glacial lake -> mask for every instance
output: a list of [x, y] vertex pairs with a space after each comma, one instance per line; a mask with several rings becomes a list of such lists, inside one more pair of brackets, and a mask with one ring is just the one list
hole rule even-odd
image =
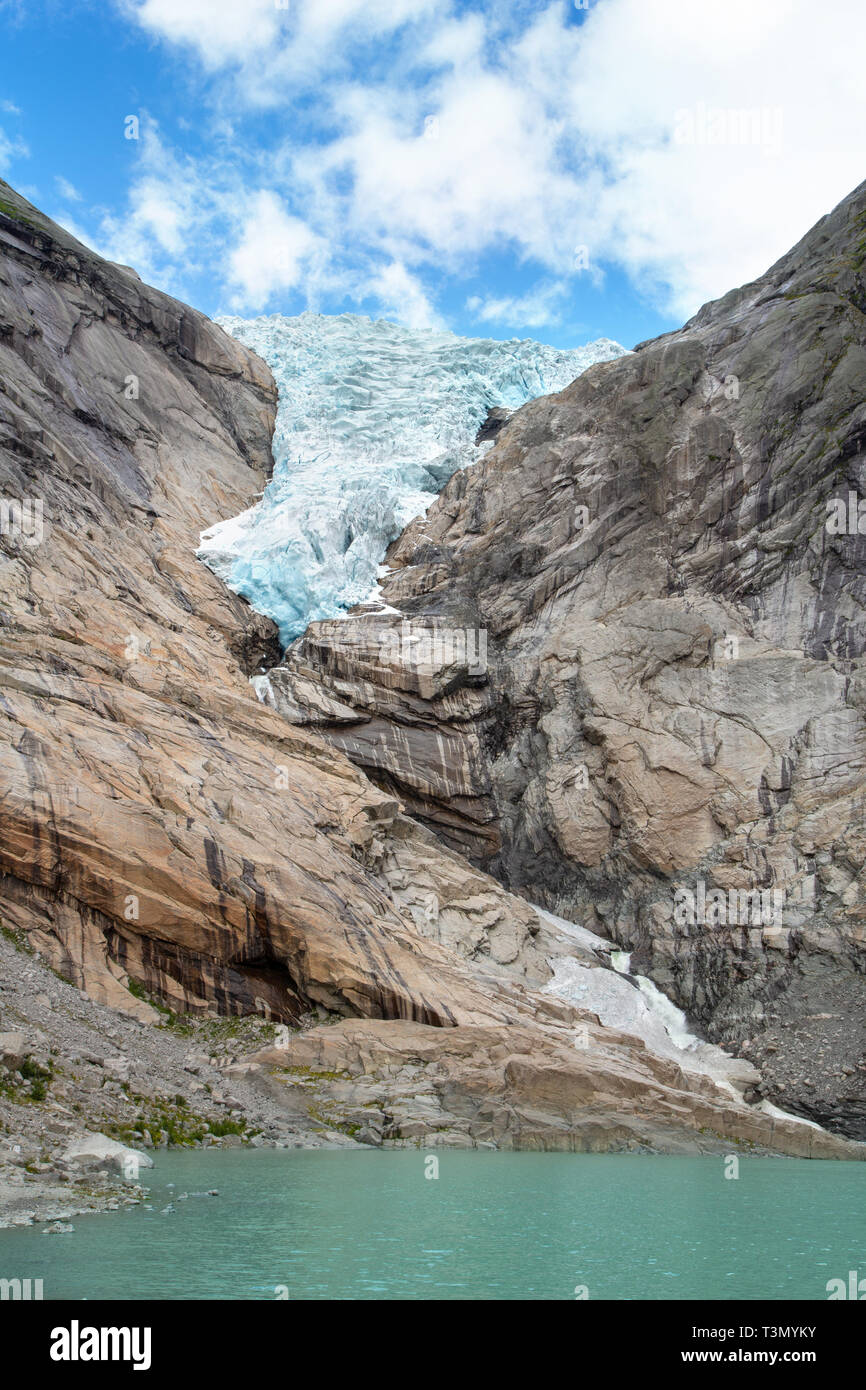
[[417, 1300], [573, 1300], [583, 1287], [591, 1300], [771, 1299], [827, 1300], [826, 1281], [866, 1269], [866, 1164], [741, 1157], [737, 1179], [726, 1179], [724, 1158], [437, 1151], [438, 1178], [424, 1176], [432, 1168], [426, 1151], [227, 1150], [219, 1152], [159, 1152], [154, 1169], [145, 1174], [153, 1208], [73, 1218], [74, 1234], [45, 1235], [40, 1227], [0, 1231], [0, 1277], [41, 1278], [46, 1299]]

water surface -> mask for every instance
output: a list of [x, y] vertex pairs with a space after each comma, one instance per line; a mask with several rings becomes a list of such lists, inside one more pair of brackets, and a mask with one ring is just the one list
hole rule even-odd
[[[451, 1300], [572, 1299], [585, 1286], [590, 1299], [826, 1299], [826, 1281], [866, 1267], [866, 1164], [741, 1157], [737, 1180], [726, 1179], [723, 1158], [438, 1151], [439, 1179], [424, 1177], [431, 1166], [424, 1151], [228, 1151], [160, 1153], [149, 1181], [153, 1208], [74, 1218], [74, 1235], [43, 1235], [40, 1227], [0, 1232], [0, 1277], [43, 1278], [45, 1299], [266, 1299]], [[220, 1196], [191, 1195], [215, 1187]]]

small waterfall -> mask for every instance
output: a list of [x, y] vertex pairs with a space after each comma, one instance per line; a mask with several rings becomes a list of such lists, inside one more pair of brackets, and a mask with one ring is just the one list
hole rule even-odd
[[651, 1012], [658, 1016], [675, 1046], [685, 1051], [706, 1044], [689, 1030], [685, 1013], [674, 1004], [657, 986], [650, 978], [631, 973], [631, 954], [616, 950], [611, 952], [611, 966], [619, 973], [631, 977], [647, 1001]]

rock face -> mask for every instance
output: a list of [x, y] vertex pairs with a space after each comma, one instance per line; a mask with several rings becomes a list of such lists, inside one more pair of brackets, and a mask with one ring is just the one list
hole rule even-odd
[[453, 477], [433, 507], [391, 547], [383, 595], [402, 614], [311, 626], [271, 677], [272, 700], [293, 721], [314, 726], [439, 835], [519, 894], [616, 939], [713, 1040], [735, 1046], [764, 1069], [764, 1095], [845, 1134], [866, 1139], [866, 902], [863, 873], [866, 850], [866, 502], [860, 531], [856, 505], [866, 494], [866, 190], [863, 184], [760, 279], [704, 307], [683, 329], [639, 346], [633, 355], [591, 368], [563, 392], [522, 406], [499, 430], [495, 446], [478, 465]]
[[[324, 1064], [330, 1123], [341, 1143], [356, 1131], [344, 1117], [371, 1092], [385, 1119], [361, 1127], [392, 1142], [438, 1141], [532, 1147], [707, 1149], [742, 1141], [780, 1152], [861, 1157], [857, 1145], [749, 1107], [735, 1092], [537, 989], [551, 979], [550, 952], [586, 953], [559, 940], [533, 909], [405, 814], [387, 782], [442, 807], [439, 829], [547, 900], [581, 902], [582, 877], [548, 836], [531, 857], [501, 791], [527, 737], [540, 742], [537, 770], [524, 763], [528, 779], [558, 778], [539, 755], [567, 717], [549, 691], [521, 694], [553, 632], [536, 620], [549, 579], [511, 583], [492, 549], [478, 570], [480, 608], [495, 597], [514, 620], [529, 602], [531, 642], [520, 636], [508, 694], [475, 650], [452, 650], [430, 670], [423, 659], [407, 684], [398, 653], [392, 681], [371, 679], [361, 709], [355, 668], [348, 701], [335, 674], [346, 657], [290, 665], [271, 692], [307, 729], [259, 701], [247, 676], [274, 661], [274, 632], [193, 559], [200, 530], [244, 507], [267, 478], [275, 392], [265, 365], [200, 315], [96, 257], [2, 184], [0, 191], [0, 569], [0, 912], [6, 932], [95, 999], [151, 1027], [160, 1006], [192, 1014], [257, 1014], [284, 1025], [287, 1044], [240, 1068], [303, 1112], [298, 1073]], [[524, 460], [524, 430], [543, 463], [559, 405], [550, 401], [508, 423], [486, 476], [504, 478]], [[685, 620], [655, 621], [664, 606], [643, 614], [643, 641], [677, 654], [692, 632]], [[381, 774], [377, 787], [335, 745], [334, 729], [367, 729], [367, 762]], [[435, 547], [458, 595], [473, 593], [441, 533]], [[524, 714], [499, 733], [499, 764], [491, 757], [499, 704], [524, 701]], [[449, 491], [435, 522], [437, 529], [479, 482], [470, 475]], [[434, 572], [420, 561], [400, 582], [423, 600]], [[525, 519], [547, 504], [526, 469]], [[507, 489], [489, 491], [512, 541], [520, 530], [505, 518]], [[701, 666], [698, 638], [679, 661], [686, 673]], [[494, 629], [499, 654], [520, 630], [516, 623]], [[479, 493], [473, 545], [481, 540], [487, 499]], [[550, 734], [537, 733], [541, 698], [549, 703]], [[405, 1106], [409, 1080], [429, 1101]], [[811, 656], [808, 670], [835, 671], [828, 660]], [[441, 802], [422, 789], [440, 777]], [[122, 1096], [121, 1057], [111, 1083]], [[19, 1007], [12, 1032], [30, 1016]]]
[[648, 1051], [635, 1052], [634, 1039], [600, 1026], [585, 1015], [586, 1047], [577, 1066], [568, 1010], [553, 1005], [529, 1026], [473, 1026], [444, 1030], [417, 1025], [357, 1019], [299, 1034], [285, 1050], [264, 1050], [253, 1061], [268, 1070], [270, 1089], [283, 1092], [286, 1106], [315, 1106], [325, 1120], [346, 1125], [363, 1143], [420, 1142], [426, 1147], [486, 1147], [582, 1152], [635, 1151], [723, 1154], [734, 1144], [762, 1152], [782, 1151], [801, 1158], [859, 1156], [859, 1148], [815, 1127], [734, 1104], [713, 1084]]
[[422, 960], [415, 936], [363, 862], [399, 808], [316, 737], [297, 731], [255, 699], [246, 672], [276, 652], [272, 624], [254, 614], [193, 557], [201, 529], [244, 506], [266, 480], [276, 393], [266, 365], [203, 317], [92, 254], [3, 185], [0, 189], [0, 496], [4, 500], [0, 629], [0, 905], [6, 926], [23, 930], [52, 963], [99, 999], [150, 1017], [153, 1009], [127, 992], [127, 975], [180, 1010], [264, 1011], [288, 1022], [313, 1005], [442, 1023], [497, 1013], [432, 945]]

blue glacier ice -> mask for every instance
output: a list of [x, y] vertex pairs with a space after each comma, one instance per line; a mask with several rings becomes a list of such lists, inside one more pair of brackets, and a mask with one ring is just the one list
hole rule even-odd
[[414, 330], [357, 315], [325, 316], [308, 312], [296, 317], [221, 318], [224, 329], [257, 352], [269, 364], [280, 392], [273, 447], [275, 472], [259, 501], [245, 512], [202, 533], [198, 557], [258, 611], [275, 619], [284, 645], [302, 633], [311, 620], [336, 617], [373, 594], [386, 547], [412, 518], [423, 514], [445, 482], [458, 469], [476, 461], [491, 445], [473, 445], [490, 406], [516, 407], [537, 396], [562, 389], [591, 364], [623, 355], [626, 349], [606, 338], [577, 349], [560, 350], [529, 340], [464, 339], [448, 331]]

